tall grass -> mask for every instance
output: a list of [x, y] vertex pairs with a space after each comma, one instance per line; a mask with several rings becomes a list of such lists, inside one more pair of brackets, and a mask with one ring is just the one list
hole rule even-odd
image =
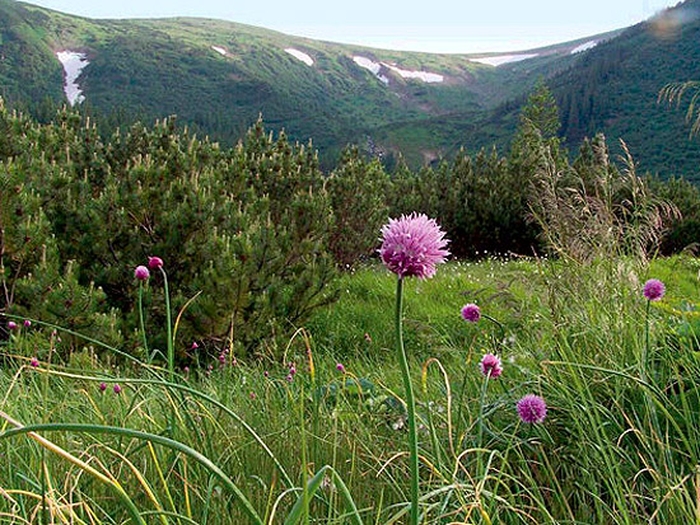
[[[700, 415], [697, 310], [700, 301], [697, 260], [682, 257], [641, 265], [625, 259], [598, 261], [583, 265], [542, 260], [487, 260], [477, 264], [449, 263], [431, 280], [405, 282], [404, 335], [416, 397], [421, 523], [525, 524], [558, 523], [700, 523], [699, 427]], [[52, 329], [36, 322], [8, 333], [0, 373], [0, 523], [329, 523], [407, 523], [410, 488], [401, 372], [394, 359], [392, 320], [395, 278], [369, 266], [344, 277], [341, 301], [316, 315], [289, 343], [283, 362], [216, 361], [185, 374], [139, 362], [115, 367], [93, 361], [89, 348], [100, 343], [86, 340], [84, 350], [61, 363], [41, 342]], [[520, 421], [514, 403], [527, 393], [539, 394], [548, 402], [547, 418], [539, 425]], [[640, 287], [651, 276], [665, 281], [667, 295], [648, 309]], [[502, 357], [504, 373], [486, 380], [477, 365], [487, 351]], [[483, 320], [473, 324], [462, 321], [458, 310], [470, 301], [503, 326]], [[640, 359], [645, 359], [645, 376], [640, 373]]]

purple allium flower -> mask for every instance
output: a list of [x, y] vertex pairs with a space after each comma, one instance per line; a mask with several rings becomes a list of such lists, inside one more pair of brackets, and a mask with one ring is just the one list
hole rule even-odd
[[154, 256], [150, 256], [148, 262], [148, 264], [149, 268], [154, 270], [158, 268], [161, 268], [164, 264], [163, 260], [159, 257]]
[[292, 382], [294, 377], [291, 373], [286, 376], [286, 380], [289, 382]]
[[401, 278], [414, 276], [423, 279], [432, 277], [436, 271], [436, 265], [444, 262], [449, 253], [446, 249], [448, 240], [444, 238], [445, 233], [441, 230], [436, 221], [423, 214], [412, 213], [411, 215], [403, 215], [398, 219], [389, 219], [389, 223], [382, 227], [382, 244], [379, 250], [384, 265], [391, 271]]
[[461, 314], [463, 319], [469, 322], [474, 323], [478, 322], [481, 316], [480, 309], [478, 305], [470, 303], [463, 306], [461, 310]]
[[12, 321], [9, 321], [7, 324], [8, 328], [11, 330], [15, 330], [17, 327], [18, 326], [16, 322]]
[[297, 371], [294, 365], [292, 365], [289, 369], [289, 374], [290, 376], [294, 376], [297, 372]]
[[137, 266], [134, 272], [134, 275], [136, 279], [141, 281], [145, 281], [149, 279], [150, 275], [149, 269], [145, 266], [141, 265]]
[[106, 390], [107, 386], [105, 382], [101, 382], [99, 385], [99, 389], [102, 393], [103, 392]]
[[26, 319], [27, 320], [24, 320], [23, 324], [25, 328], [29, 328], [31, 325], [32, 324], [30, 320]]
[[226, 356], [223, 352], [219, 354], [218, 359], [221, 366], [224, 366], [226, 362]]
[[249, 395], [249, 396], [251, 400], [255, 400], [256, 398], [257, 397], [255, 392], [251, 391]]
[[533, 394], [527, 394], [517, 402], [516, 408], [521, 419], [524, 423], [540, 423], [544, 421], [547, 413], [547, 407], [543, 398]]
[[643, 289], [643, 293], [646, 299], [650, 301], [658, 301], [664, 296], [665, 292], [665, 285], [660, 280], [656, 279], [649, 279], [644, 285]]
[[269, 371], [265, 370], [264, 372], [264, 376], [265, 378], [269, 378]]
[[346, 371], [344, 365], [341, 363], [337, 363], [336, 366], [336, 370], [341, 373], [344, 374], [345, 374]]
[[500, 376], [503, 371], [501, 361], [499, 357], [491, 353], [486, 353], [483, 357], [479, 364], [480, 369], [483, 375], [492, 378], [496, 378]]
[[192, 350], [194, 350], [198, 348], [199, 348], [199, 346], [197, 342], [195, 341], [193, 341], [191, 347]]
[[39, 366], [39, 362], [37, 358], [35, 357], [33, 357], [30, 362], [30, 365], [35, 368]]
[[113, 388], [114, 393], [116, 394], [120, 394], [122, 390], [122, 388], [119, 384], [115, 384]]

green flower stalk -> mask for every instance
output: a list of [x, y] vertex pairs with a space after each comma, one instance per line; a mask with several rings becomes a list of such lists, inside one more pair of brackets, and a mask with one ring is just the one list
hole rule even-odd
[[415, 406], [415, 402], [408, 361], [403, 341], [402, 322], [403, 279], [412, 276], [423, 279], [432, 277], [436, 271], [436, 265], [444, 262], [449, 253], [445, 248], [448, 242], [444, 237], [444, 233], [433, 219], [414, 213], [410, 215], [404, 215], [398, 219], [391, 219], [382, 229], [382, 244], [379, 252], [383, 262], [387, 268], [398, 276], [397, 283], [395, 318], [396, 339], [399, 361], [404, 385], [409, 433], [409, 445], [411, 480], [411, 491], [410, 524], [417, 525], [419, 520], [419, 510], [418, 506], [420, 490], [418, 462], [418, 445]]

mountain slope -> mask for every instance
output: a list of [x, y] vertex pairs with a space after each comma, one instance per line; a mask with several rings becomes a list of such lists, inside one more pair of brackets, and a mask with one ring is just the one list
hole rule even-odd
[[[656, 104], [656, 93], [667, 82], [696, 75], [700, 45], [691, 16], [665, 43], [650, 43], [651, 23], [548, 47], [514, 53], [509, 59], [496, 55], [447, 55], [388, 51], [309, 40], [232, 22], [186, 18], [143, 20], [93, 20], [68, 15], [10, 0], [0, 0], [0, 80], [4, 99], [37, 115], [47, 114], [51, 105], [65, 103], [63, 68], [57, 58], [57, 52], [81, 53], [85, 60], [73, 88], [82, 92], [84, 109], [110, 127], [177, 114], [181, 123], [230, 145], [261, 115], [268, 129], [285, 130], [292, 140], [313, 141], [324, 163], [331, 166], [339, 150], [350, 142], [366, 146], [374, 154], [401, 154], [414, 166], [446, 156], [462, 146], [472, 151], [495, 144], [506, 146], [516, 126], [519, 109], [536, 80], [546, 78], [562, 108], [563, 131], [573, 146], [582, 137], [602, 130], [611, 137], [624, 136], [646, 169], [668, 168], [668, 157], [687, 140], [687, 129], [681, 113]], [[652, 143], [646, 127], [657, 132]], [[695, 163], [695, 153], [682, 153]], [[685, 5], [696, 6], [697, 0], [689, 0]]]

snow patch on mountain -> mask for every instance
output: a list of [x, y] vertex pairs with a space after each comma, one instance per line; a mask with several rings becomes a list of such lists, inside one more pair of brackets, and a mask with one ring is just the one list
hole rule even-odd
[[423, 71], [415, 71], [405, 70], [401, 69], [395, 65], [381, 63], [396, 73], [403, 78], [414, 79], [418, 79], [424, 82], [429, 83], [440, 83], [444, 81], [444, 76], [436, 73], [432, 73]]
[[439, 74], [422, 71], [416, 71], [404, 70], [393, 64], [389, 64], [384, 62], [376, 62], [366, 57], [360, 56], [353, 56], [353, 60], [357, 65], [370, 71], [380, 80], [387, 85], [390, 81], [386, 76], [381, 74], [382, 67], [388, 68], [396, 73], [403, 78], [418, 79], [428, 83], [438, 83], [444, 81], [444, 76]]
[[572, 49], [570, 53], [573, 54], [579, 53], [590, 49], [596, 46], [599, 43], [596, 41], [589, 41], [578, 46], [573, 49]]
[[471, 61], [493, 66], [496, 67], [508, 63], [516, 62], [524, 60], [538, 56], [536, 53], [534, 54], [526, 54], [504, 55], [486, 57], [478, 58], [470, 58]]
[[307, 54], [303, 52], [293, 48], [286, 48], [285, 51], [299, 60], [303, 62], [308, 66], [312, 66], [314, 63], [313, 59]]
[[366, 57], [360, 56], [353, 56], [353, 61], [359, 66], [372, 72], [379, 80], [385, 84], [389, 84], [389, 79], [385, 76], [380, 73], [382, 66], [380, 63], [372, 61], [372, 60]]
[[223, 56], [226, 56], [227, 52], [226, 51], [223, 47], [217, 46], [212, 45], [211, 48], [212, 49], [218, 53]]
[[64, 91], [70, 105], [81, 104], [85, 99], [81, 89], [77, 82], [77, 80], [85, 67], [89, 64], [86, 54], [78, 52], [65, 50], [57, 52], [56, 55], [63, 67], [65, 74]]

